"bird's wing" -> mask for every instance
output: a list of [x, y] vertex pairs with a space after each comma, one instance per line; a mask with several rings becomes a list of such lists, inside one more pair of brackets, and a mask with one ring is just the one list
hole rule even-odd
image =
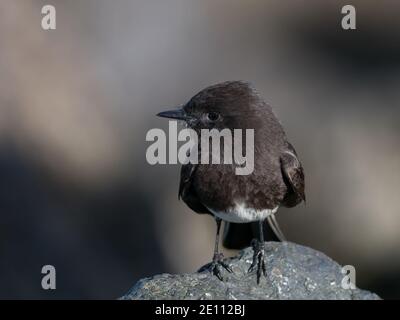
[[288, 149], [281, 154], [280, 158], [281, 168], [284, 180], [288, 187], [288, 191], [283, 202], [284, 205], [289, 207], [297, 205], [300, 202], [306, 200], [305, 193], [305, 189], [304, 174], [302, 166], [293, 147], [289, 143]]
[[181, 172], [179, 190], [178, 194], [178, 198], [183, 200], [192, 210], [198, 213], [206, 213], [211, 214], [207, 208], [201, 203], [197, 196], [197, 194], [193, 187], [193, 179], [198, 165], [190, 163], [182, 165]]

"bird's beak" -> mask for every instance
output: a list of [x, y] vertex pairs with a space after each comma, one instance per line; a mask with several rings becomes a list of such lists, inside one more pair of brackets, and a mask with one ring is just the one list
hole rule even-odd
[[171, 110], [158, 113], [157, 116], [161, 117], [174, 119], [181, 120], [187, 120], [187, 118], [186, 114], [182, 108], [178, 108], [180, 109]]

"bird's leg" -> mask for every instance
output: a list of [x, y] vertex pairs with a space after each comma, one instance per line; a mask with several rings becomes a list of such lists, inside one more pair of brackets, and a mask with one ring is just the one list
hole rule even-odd
[[252, 240], [252, 245], [254, 253], [253, 254], [253, 260], [248, 272], [252, 272], [257, 266], [257, 284], [259, 284], [262, 272], [265, 277], [266, 275], [266, 268], [264, 256], [265, 252], [264, 251], [264, 246], [263, 225], [263, 221], [259, 221], [259, 240], [255, 239]]
[[216, 276], [222, 281], [223, 281], [223, 279], [221, 271], [221, 266], [229, 272], [233, 272], [230, 266], [223, 261], [223, 254], [219, 252], [219, 239], [221, 223], [221, 219], [216, 217], [217, 229], [215, 243], [213, 259], [211, 263], [206, 267], [212, 274]]

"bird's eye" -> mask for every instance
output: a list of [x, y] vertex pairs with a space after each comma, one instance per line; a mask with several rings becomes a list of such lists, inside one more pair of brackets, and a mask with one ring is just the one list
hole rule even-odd
[[219, 119], [219, 114], [215, 112], [210, 112], [206, 114], [208, 115], [207, 116], [208, 120], [213, 121], [215, 121]]

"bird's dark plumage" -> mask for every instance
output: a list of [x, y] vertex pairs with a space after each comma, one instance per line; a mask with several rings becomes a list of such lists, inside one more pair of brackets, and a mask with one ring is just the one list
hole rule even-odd
[[[239, 199], [246, 199], [247, 205], [256, 209], [272, 209], [280, 205], [292, 207], [305, 200], [304, 185], [304, 176], [301, 164], [293, 147], [287, 140], [281, 125], [273, 113], [271, 108], [255, 91], [249, 84], [244, 82], [235, 81], [218, 84], [205, 89], [193, 97], [184, 108], [188, 114], [196, 114], [201, 120], [201, 115], [210, 111], [221, 113], [222, 120], [211, 127], [209, 123], [200, 121], [192, 127], [198, 130], [203, 128], [234, 129], [255, 129], [255, 165], [254, 172], [247, 176], [234, 175], [233, 166], [223, 164], [219, 165], [214, 164], [204, 165], [187, 164], [182, 166], [179, 193], [180, 198], [195, 212], [212, 214], [208, 208], [222, 210], [232, 205]], [[241, 247], [249, 244], [249, 239], [254, 233], [254, 226], [227, 226], [223, 244], [229, 247]], [[230, 239], [235, 237], [245, 239], [236, 241]], [[278, 239], [272, 235], [270, 239]], [[271, 235], [271, 230], [265, 235]]]

